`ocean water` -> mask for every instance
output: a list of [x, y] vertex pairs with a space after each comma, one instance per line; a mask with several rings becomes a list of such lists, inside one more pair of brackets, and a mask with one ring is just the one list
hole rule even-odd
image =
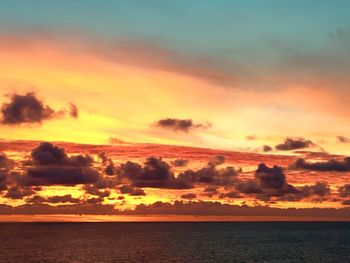
[[350, 262], [350, 222], [344, 222], [180, 222], [171, 223], [165, 222], [141, 223], [0, 223], [0, 262], [117, 262], [281, 262], [338, 262], [345, 263]]

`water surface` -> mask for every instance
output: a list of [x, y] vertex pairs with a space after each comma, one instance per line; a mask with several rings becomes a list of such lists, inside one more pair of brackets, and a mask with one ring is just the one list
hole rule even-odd
[[318, 262], [350, 262], [350, 222], [175, 222], [127, 223], [0, 223], [0, 262], [7, 262]]

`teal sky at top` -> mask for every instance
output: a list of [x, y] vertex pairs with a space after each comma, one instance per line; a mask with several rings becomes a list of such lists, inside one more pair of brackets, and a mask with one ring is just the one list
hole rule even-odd
[[287, 50], [291, 48], [307, 52], [327, 46], [330, 39], [329, 34], [339, 29], [350, 29], [350, 1], [344, 0], [208, 0], [104, 0], [62, 0], [58, 1], [38, 0], [12, 0], [0, 2], [0, 31], [8, 33], [42, 29], [51, 31], [70, 30], [80, 30], [84, 32], [97, 33], [101, 35], [121, 37], [133, 40], [145, 40], [169, 47], [180, 52], [218, 57], [227, 59], [248, 60], [261, 56], [265, 59], [269, 59], [276, 46], [281, 47]]

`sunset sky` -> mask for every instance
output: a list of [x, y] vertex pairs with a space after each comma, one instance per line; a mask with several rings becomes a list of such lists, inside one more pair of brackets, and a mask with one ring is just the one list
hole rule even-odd
[[102, 220], [98, 215], [113, 215], [119, 218], [134, 216], [141, 220], [150, 216], [171, 216], [173, 220], [201, 215], [213, 218], [240, 216], [258, 219], [265, 216], [277, 218], [323, 218], [350, 219], [350, 161], [348, 157], [350, 144], [350, 105], [348, 101], [350, 94], [350, 22], [349, 18], [350, 2], [345, 0], [263, 1], [197, 0], [111, 1], [74, 1], [14, 0], [0, 2], [0, 216], [0, 220], [6, 220], [16, 213], [16, 220], [35, 219], [34, 214], [68, 217], [77, 214]]

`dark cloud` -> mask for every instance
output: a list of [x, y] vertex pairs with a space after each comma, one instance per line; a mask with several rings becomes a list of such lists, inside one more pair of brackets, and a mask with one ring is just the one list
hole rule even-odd
[[321, 171], [332, 171], [345, 172], [350, 171], [350, 157], [347, 157], [342, 160], [331, 159], [326, 161], [320, 162], [308, 162], [301, 158], [296, 161], [292, 167], [293, 168], [310, 170]]
[[98, 156], [101, 160], [102, 161], [102, 165], [104, 165], [104, 173], [111, 176], [116, 174], [116, 167], [114, 165], [114, 161], [113, 163], [112, 159], [108, 158], [107, 154], [104, 152], [100, 152], [98, 155]]
[[286, 178], [284, 174], [283, 173], [283, 168], [275, 165], [271, 168], [270, 168], [263, 163], [260, 163], [256, 171], [255, 176], [260, 182], [261, 187], [264, 188], [272, 188], [279, 189], [283, 187], [286, 182]]
[[176, 159], [170, 163], [172, 164], [172, 165], [176, 167], [181, 167], [186, 166], [189, 162], [188, 160], [184, 159]]
[[273, 150], [273, 148], [267, 145], [264, 145], [263, 148], [263, 152], [269, 152]]
[[210, 185], [206, 187], [206, 188], [202, 191], [206, 193], [211, 193], [215, 194], [218, 193], [217, 188], [218, 187]]
[[192, 193], [186, 193], [188, 194], [184, 194], [180, 196], [182, 199], [190, 199], [188, 200], [195, 199], [197, 197], [196, 194]]
[[35, 96], [37, 95], [33, 92], [30, 92], [24, 95], [13, 94], [10, 98], [10, 102], [3, 104], [1, 108], [2, 119], [0, 123], [8, 125], [13, 125], [25, 123], [40, 123], [44, 120], [54, 118], [62, 114], [62, 112], [57, 112], [47, 105], [46, 105]]
[[[158, 202], [147, 205], [143, 204], [137, 205], [134, 210], [125, 210], [123, 211], [115, 209], [113, 205], [101, 204], [99, 198], [95, 198], [85, 203], [73, 204], [68, 204], [51, 206], [48, 204], [35, 203], [22, 205], [15, 207], [4, 204], [0, 204], [0, 215], [23, 214], [70, 214], [103, 215], [191, 215], [239, 216], [263, 216], [274, 217], [278, 216], [285, 217], [334, 218], [350, 218], [350, 208], [347, 207], [338, 209], [332, 208], [291, 208], [283, 209], [264, 206], [259, 206], [251, 207], [246, 205], [240, 206], [236, 205], [224, 204], [217, 202], [191, 201], [175, 201], [174, 203]], [[342, 205], [350, 205], [349, 200], [344, 200]]]
[[275, 146], [275, 147], [277, 150], [286, 151], [299, 149], [306, 148], [313, 146], [314, 144], [313, 142], [309, 140], [305, 140], [304, 138], [286, 138], [284, 142]]
[[286, 182], [286, 177], [283, 172], [283, 168], [278, 166], [269, 167], [263, 163], [260, 163], [255, 173], [255, 179], [251, 179], [244, 181], [239, 181], [236, 186], [237, 190], [241, 193], [250, 195], [253, 194], [259, 195], [261, 199], [262, 198], [270, 196], [277, 196], [275, 197], [281, 196], [292, 193], [296, 193], [297, 189], [291, 185]]
[[49, 204], [33, 203], [22, 205], [15, 207], [8, 205], [0, 204], [0, 214], [28, 214], [32, 215], [39, 214], [82, 214], [105, 215], [116, 214], [120, 214], [120, 212], [114, 209], [114, 205], [104, 205], [100, 203], [101, 199], [97, 198], [89, 199], [84, 203], [76, 204], [70, 204], [50, 206]]
[[71, 197], [73, 196], [69, 194], [68, 195], [58, 196], [50, 196], [45, 198], [45, 202], [54, 203], [79, 203], [82, 201], [78, 198]]
[[116, 173], [116, 169], [113, 163], [114, 162], [110, 162], [105, 168], [104, 171], [106, 175], [110, 175], [111, 176], [115, 174]]
[[27, 185], [69, 185], [86, 184], [98, 182], [97, 181], [99, 177], [99, 173], [95, 170], [88, 167], [68, 167], [39, 166], [32, 168], [27, 169]]
[[248, 180], [241, 182], [237, 185], [237, 189], [242, 193], [247, 194], [258, 194], [262, 192], [262, 190], [260, 187], [260, 186], [256, 180]]
[[7, 157], [4, 153], [0, 153], [0, 192], [1, 192], [7, 189], [8, 185], [8, 179], [10, 171], [13, 167], [14, 166], [14, 162]]
[[338, 142], [343, 143], [350, 143], [350, 138], [343, 136], [337, 136]]
[[48, 142], [42, 142], [37, 148], [33, 149], [31, 154], [33, 166], [27, 168], [26, 176], [21, 179], [23, 184], [28, 185], [65, 185], [88, 184], [99, 182], [100, 177], [99, 172], [92, 168], [93, 159], [89, 156], [77, 155], [68, 157], [63, 148], [60, 148]]
[[125, 177], [132, 181], [132, 184], [137, 187], [167, 188], [170, 189], [188, 189], [194, 186], [188, 181], [181, 178], [176, 178], [172, 172], [169, 165], [160, 158], [151, 157], [146, 160], [143, 167], [139, 164], [131, 162], [127, 162], [121, 165], [118, 171], [121, 178]]
[[106, 153], [107, 152], [99, 152], [97, 156], [101, 159], [102, 163], [102, 164], [106, 164], [107, 163], [109, 159]]
[[350, 184], [347, 184], [343, 185], [343, 186], [339, 188], [339, 195], [342, 197], [346, 197], [350, 196]]
[[89, 205], [93, 204], [94, 205], [101, 205], [104, 199], [103, 197], [93, 197], [91, 198], [90, 198], [86, 200], [85, 199], [85, 204]]
[[320, 208], [305, 208], [301, 209], [295, 208], [289, 208], [285, 209], [273, 208], [265, 206], [259, 206], [251, 207], [246, 205], [240, 206], [227, 204], [223, 204], [219, 202], [189, 201], [176, 201], [172, 203], [157, 202], [153, 204], [147, 205], [142, 204], [137, 206], [134, 211], [129, 211], [133, 214], [172, 215], [211, 215], [250, 216], [280, 216], [284, 217], [288, 216], [293, 217], [293, 216], [316, 217], [326, 217], [328, 218], [339, 217], [350, 218], [350, 209], [348, 208], [339, 209], [327, 208], [328, 209]]
[[109, 197], [111, 193], [110, 192], [109, 190], [100, 190], [102, 189], [99, 184], [95, 183], [96, 184], [90, 184], [84, 185], [82, 189], [88, 194], [100, 197]]
[[212, 165], [216, 166], [217, 165], [223, 164], [225, 161], [225, 156], [221, 155], [216, 155], [214, 156], [213, 156], [211, 160], [208, 163], [208, 165], [212, 166]]
[[222, 155], [214, 155], [208, 163], [206, 167], [201, 168], [197, 170], [187, 170], [179, 174], [178, 177], [183, 179], [192, 183], [196, 183], [214, 185], [221, 185], [225, 186], [232, 185], [237, 181], [237, 177], [241, 170], [235, 170], [235, 168], [230, 166], [220, 169], [217, 168], [217, 166], [225, 162], [225, 157]]
[[84, 155], [77, 155], [69, 157], [68, 156], [63, 148], [56, 146], [49, 142], [42, 142], [38, 147], [32, 150], [31, 155], [34, 164], [43, 166], [50, 165], [64, 165], [76, 167], [86, 167], [91, 165], [93, 161], [92, 157], [88, 155], [82, 156]]
[[219, 169], [210, 162], [207, 166], [194, 171], [192, 170], [187, 170], [179, 174], [178, 177], [179, 178], [192, 183], [193, 184], [199, 183], [200, 184], [217, 185], [221, 185], [226, 186], [235, 184], [237, 181], [237, 177], [240, 171], [235, 170], [234, 168], [229, 166], [221, 169]]
[[202, 195], [209, 197], [213, 197], [213, 196], [218, 194], [217, 186], [210, 185], [206, 187], [203, 191]]
[[5, 196], [6, 198], [15, 199], [23, 199], [23, 197], [28, 196], [35, 194], [35, 190], [34, 192], [31, 187], [22, 187], [14, 186], [10, 188], [9, 188]]
[[71, 103], [69, 105], [69, 115], [72, 117], [77, 119], [79, 116], [79, 110], [77, 106], [75, 104]]
[[39, 195], [35, 195], [31, 197], [25, 199], [26, 203], [37, 204], [39, 204], [47, 201], [46, 198]]
[[279, 197], [278, 200], [283, 201], [299, 201], [302, 199], [312, 197], [323, 197], [329, 195], [331, 192], [330, 188], [328, 184], [324, 182], [317, 182], [313, 185], [306, 185], [299, 187], [293, 187], [291, 192], [287, 192], [282, 196]]
[[233, 190], [225, 193], [221, 193], [219, 196], [219, 198], [232, 198], [230, 199], [237, 198], [241, 198], [241, 196], [237, 191]]
[[350, 206], [350, 199], [346, 200], [344, 200], [340, 203], [345, 206]]
[[328, 184], [323, 182], [317, 182], [315, 185], [311, 186], [311, 190], [313, 194], [320, 196], [325, 196], [330, 194], [330, 188]]
[[170, 129], [174, 131], [177, 131], [188, 132], [192, 129], [198, 129], [196, 128], [206, 129], [211, 127], [211, 125], [210, 123], [200, 124], [196, 124], [190, 119], [181, 119], [169, 118], [165, 118], [167, 119], [162, 119], [157, 122], [157, 126], [163, 128]]
[[0, 172], [0, 192], [1, 192], [7, 189], [7, 174], [1, 171]]
[[119, 190], [121, 194], [128, 194], [132, 196], [144, 196], [146, 195], [143, 189], [138, 188], [134, 187], [131, 185], [123, 185], [119, 187]]
[[140, 178], [143, 171], [141, 165], [135, 162], [128, 161], [123, 164], [121, 164], [121, 165], [117, 171], [117, 172], [121, 178], [127, 178], [131, 180], [131, 181], [135, 181], [139, 179], [137, 178]]
[[38, 147], [32, 150], [31, 155], [32, 158], [35, 164], [40, 165], [62, 165], [66, 163], [67, 163], [68, 157], [64, 149], [54, 145], [52, 143], [46, 142], [42, 142]]

